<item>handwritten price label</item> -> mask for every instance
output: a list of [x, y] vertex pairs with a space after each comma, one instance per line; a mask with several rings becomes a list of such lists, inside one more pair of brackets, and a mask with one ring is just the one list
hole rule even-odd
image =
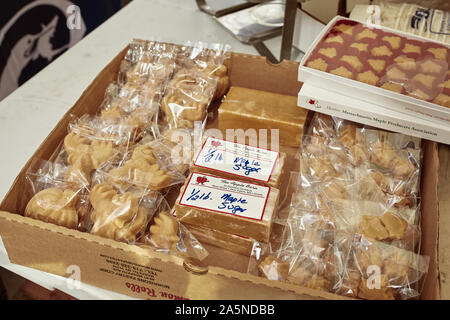
[[259, 181], [268, 182], [272, 173], [274, 167], [279, 156], [279, 152], [248, 146], [241, 144], [214, 138], [208, 137], [197, 157], [194, 163], [196, 166], [205, 168], [238, 176], [250, 178]]
[[246, 218], [258, 220], [262, 219], [268, 195], [270, 191], [270, 187], [229, 179], [223, 178], [197, 173], [193, 173], [190, 178], [181, 198], [179, 204], [183, 205], [222, 213], [235, 215]]

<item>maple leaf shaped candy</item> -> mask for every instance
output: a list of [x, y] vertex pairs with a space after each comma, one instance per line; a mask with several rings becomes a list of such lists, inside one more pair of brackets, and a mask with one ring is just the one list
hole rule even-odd
[[153, 224], [150, 227], [150, 242], [156, 247], [162, 249], [168, 249], [173, 250], [180, 239], [178, 236], [178, 231], [179, 227], [178, 225], [178, 221], [172, 217], [165, 211], [159, 214], [154, 220]]
[[32, 199], [28, 203], [25, 210], [25, 216], [73, 229], [77, 228], [78, 222], [78, 216], [76, 208], [76, 204], [78, 200], [78, 196], [77, 193], [69, 189], [64, 190], [57, 188], [49, 188], [41, 191], [34, 195]]
[[147, 212], [145, 208], [139, 205], [139, 198], [135, 195], [129, 192], [121, 194], [116, 192], [113, 187], [104, 182], [95, 186], [92, 190], [89, 197], [93, 208], [91, 215], [91, 219], [93, 223], [91, 233], [116, 240], [130, 243], [136, 241], [138, 235], [143, 232], [147, 224]]

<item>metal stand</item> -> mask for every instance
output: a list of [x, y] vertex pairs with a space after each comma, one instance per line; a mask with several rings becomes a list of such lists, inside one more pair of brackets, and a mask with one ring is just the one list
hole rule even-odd
[[289, 60], [291, 57], [293, 39], [295, 23], [297, 7], [297, 0], [286, 0], [284, 19], [281, 48], [280, 57], [280, 61], [285, 60], [283, 59]]
[[[258, 35], [257, 37], [253, 37], [249, 42], [261, 55], [266, 57], [271, 63], [278, 63], [284, 59], [290, 59], [291, 55], [296, 12], [297, 8], [297, 3], [302, 1], [300, 0], [286, 0], [284, 21], [284, 25], [267, 33]], [[269, 0], [262, 0], [242, 4], [219, 10], [213, 10], [206, 2], [206, 0], [195, 0], [200, 10], [214, 17], [218, 17], [244, 9], [248, 8], [263, 2], [268, 2]], [[273, 55], [264, 43], [264, 41], [278, 36], [282, 34], [282, 40], [280, 58], [279, 60]]]
[[238, 5], [219, 10], [214, 10], [207, 4], [206, 0], [196, 0], [197, 5], [200, 10], [212, 16], [216, 17], [220, 17], [227, 14], [231, 13], [251, 7], [257, 4], [255, 3], [245, 3]]
[[8, 297], [6, 289], [0, 276], [0, 300], [8, 300]]

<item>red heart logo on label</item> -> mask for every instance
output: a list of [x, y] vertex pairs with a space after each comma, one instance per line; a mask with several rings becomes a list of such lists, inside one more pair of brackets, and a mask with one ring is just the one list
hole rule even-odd
[[221, 145], [221, 142], [219, 141], [212, 141], [211, 144], [212, 146], [217, 147]]
[[208, 181], [206, 177], [197, 177], [197, 183], [202, 184], [203, 184]]
[[311, 99], [309, 100], [309, 104], [313, 105], [314, 103], [315, 105], [315, 100]]

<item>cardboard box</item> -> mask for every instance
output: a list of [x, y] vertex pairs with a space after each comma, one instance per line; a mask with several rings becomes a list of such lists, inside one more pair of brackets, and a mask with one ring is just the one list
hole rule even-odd
[[438, 246], [439, 250], [438, 254], [439, 258], [439, 272], [441, 287], [441, 299], [450, 300], [450, 282], [447, 280], [450, 274], [450, 199], [448, 196], [450, 193], [450, 146], [446, 145], [439, 145], [439, 158], [440, 162], [439, 171], [439, 184], [438, 188], [439, 208], [440, 213], [439, 218], [439, 234], [440, 234]]
[[350, 12], [356, 4], [370, 4], [371, 0], [327, 0], [326, 5], [321, 1], [310, 1], [306, 0], [301, 2], [301, 9], [321, 21], [325, 24], [331, 20], [337, 15], [345, 15]]
[[[314, 87], [319, 88], [327, 92], [324, 98], [320, 99], [321, 104], [329, 106], [324, 112], [330, 114], [352, 120], [341, 113], [333, 113], [333, 108], [342, 109], [342, 104], [366, 114], [361, 115], [372, 118], [376, 117], [387, 122], [395, 118], [402, 119], [403, 115], [410, 123], [409, 127], [414, 126], [419, 130], [410, 129], [406, 132], [396, 130], [399, 126], [395, 124], [384, 126], [382, 128], [440, 142], [450, 144], [450, 109], [433, 103], [364, 83], [307, 67], [305, 65], [315, 48], [331, 27], [338, 21], [351, 20], [342, 17], [336, 16], [320, 33], [302, 59], [299, 69], [299, 80]], [[444, 43], [436, 42], [429, 39], [409, 34], [392, 29], [379, 26], [371, 26], [400, 36], [429, 43], [436, 43], [442, 46], [448, 46]], [[316, 109], [314, 104], [307, 103], [309, 99], [308, 94], [303, 92], [306, 88], [299, 93], [299, 106], [310, 109]], [[422, 132], [423, 130], [432, 132], [432, 134]], [[342, 103], [335, 103], [336, 99]], [[375, 123], [365, 123], [371, 125]]]
[[[95, 113], [102, 100], [107, 85], [116, 78], [120, 63], [126, 51], [124, 48], [100, 73], [40, 146], [19, 174], [0, 206], [0, 233], [11, 262], [62, 276], [70, 276], [69, 267], [75, 265], [79, 267], [82, 282], [128, 295], [134, 297], [147, 299], [348, 299], [345, 297], [285, 283], [272, 281], [246, 273], [248, 262], [248, 257], [205, 245], [210, 253], [209, 257], [199, 265], [194, 261], [160, 253], [133, 245], [122, 243], [43, 222], [22, 216], [23, 208], [22, 196], [25, 185], [25, 173], [31, 166], [33, 158], [48, 159], [67, 132], [67, 126], [70, 120], [69, 114], [80, 116], [85, 113]], [[422, 299], [436, 299], [440, 298], [437, 260], [438, 204], [436, 185], [438, 164], [437, 143], [426, 141], [421, 185], [422, 189], [422, 253], [431, 257], [429, 271], [424, 282]], [[233, 53], [229, 63], [230, 80], [232, 85], [296, 96], [302, 84], [297, 81], [298, 63], [285, 61], [279, 65], [272, 65], [262, 57]], [[292, 156], [288, 161], [291, 169], [299, 162]]]

